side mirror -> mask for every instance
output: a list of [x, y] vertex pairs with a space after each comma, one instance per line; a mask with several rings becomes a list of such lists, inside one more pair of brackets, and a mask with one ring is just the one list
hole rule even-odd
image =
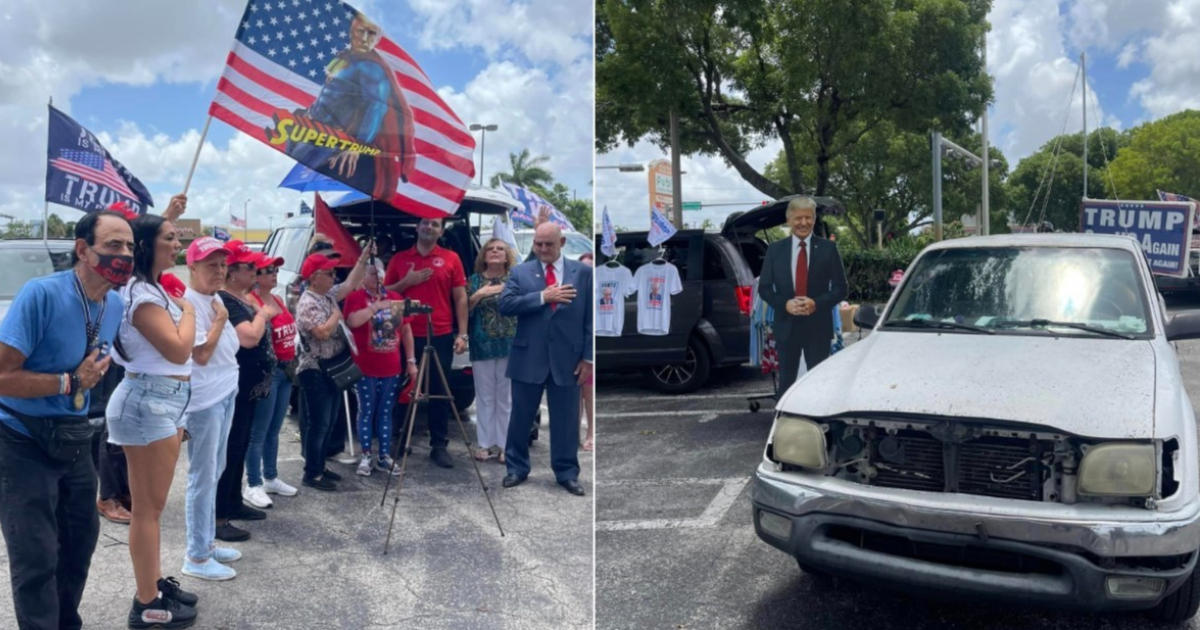
[[858, 328], [869, 330], [874, 328], [878, 322], [880, 315], [880, 305], [866, 304], [860, 306], [855, 312], [853, 319], [854, 323]]
[[1178, 341], [1194, 339], [1200, 339], [1200, 311], [1191, 311], [1177, 314], [1168, 321], [1166, 327], [1166, 336], [1168, 341]]

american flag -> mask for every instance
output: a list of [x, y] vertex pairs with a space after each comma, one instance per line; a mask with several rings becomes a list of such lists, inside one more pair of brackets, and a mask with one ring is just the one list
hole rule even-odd
[[[240, 20], [234, 43], [209, 112], [213, 116], [283, 152], [288, 143], [270, 144], [268, 131], [276, 130], [278, 119], [310, 107], [321, 93], [328, 69], [348, 46], [348, 30], [357, 11], [347, 4], [322, 0], [251, 0]], [[418, 216], [435, 217], [455, 213], [474, 175], [473, 150], [476, 142], [464, 124], [437, 94], [429, 78], [408, 53], [381, 33], [374, 50], [393, 73], [396, 85], [411, 112], [415, 161], [407, 182], [399, 182], [396, 191], [383, 200], [404, 211]], [[329, 131], [323, 124], [315, 127]]]
[[62, 149], [58, 158], [54, 158], [49, 161], [51, 167], [78, 176], [84, 180], [103, 186], [107, 186], [120, 194], [132, 199], [139, 199], [103, 154], [92, 151], [69, 149]]
[[231, 218], [230, 219], [231, 225], [235, 227], [246, 228], [247, 224], [245, 220], [239, 218], [235, 215], [231, 214]]

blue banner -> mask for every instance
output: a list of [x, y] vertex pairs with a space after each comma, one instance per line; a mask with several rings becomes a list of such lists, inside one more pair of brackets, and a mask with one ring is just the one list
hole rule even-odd
[[1152, 272], [1156, 274], [1183, 277], [1187, 275], [1190, 240], [1195, 204], [1190, 202], [1172, 202], [1084, 200], [1081, 205], [1080, 229], [1087, 233], [1127, 235], [1135, 237], [1148, 258]]
[[102, 210], [117, 202], [123, 201], [134, 212], [144, 215], [147, 206], [153, 206], [152, 198], [145, 186], [109, 154], [92, 133], [52, 106], [49, 106], [48, 149], [45, 201], [76, 208], [86, 212]]

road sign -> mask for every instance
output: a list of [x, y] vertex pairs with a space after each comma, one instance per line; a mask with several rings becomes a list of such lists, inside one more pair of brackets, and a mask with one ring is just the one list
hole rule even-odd
[[682, 211], [700, 211], [702, 208], [702, 202], [698, 201], [690, 201], [682, 203]]

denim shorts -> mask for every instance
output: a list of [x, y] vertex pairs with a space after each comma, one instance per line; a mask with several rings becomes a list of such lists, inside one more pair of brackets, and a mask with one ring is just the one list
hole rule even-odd
[[106, 419], [109, 433], [108, 442], [117, 445], [143, 446], [176, 435], [177, 430], [184, 427], [185, 410], [190, 399], [190, 383], [163, 376], [139, 375], [126, 375], [110, 398], [106, 410]]

